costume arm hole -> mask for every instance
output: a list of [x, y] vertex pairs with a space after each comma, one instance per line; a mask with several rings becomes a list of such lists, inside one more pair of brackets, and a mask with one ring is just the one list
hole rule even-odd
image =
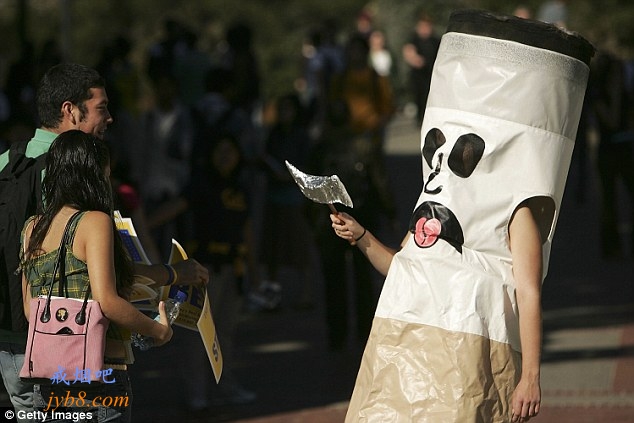
[[513, 212], [513, 216], [517, 209], [523, 206], [528, 206], [532, 213], [538, 228], [542, 245], [544, 245], [548, 240], [552, 232], [556, 209], [554, 200], [550, 197], [546, 196], [534, 196], [536, 197], [531, 197], [524, 200], [516, 206]]

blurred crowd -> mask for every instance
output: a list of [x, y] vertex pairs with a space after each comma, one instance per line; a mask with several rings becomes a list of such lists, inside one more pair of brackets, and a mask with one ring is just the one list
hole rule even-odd
[[[431, 13], [422, 12], [413, 20], [411, 34], [397, 53], [389, 48], [379, 17], [363, 9], [348, 28], [340, 28], [330, 19], [308, 30], [298, 55], [301, 63], [295, 82], [285, 94], [269, 101], [261, 93], [262, 78], [254, 45], [257, 29], [241, 21], [227, 26], [223, 42], [212, 52], [200, 50], [195, 30], [174, 19], [164, 21], [163, 34], [145, 53], [141, 67], [132, 59], [133, 41], [121, 35], [104, 46], [96, 68], [105, 79], [110, 111], [114, 119], [105, 136], [112, 153], [112, 183], [119, 211], [133, 219], [152, 262], [167, 262], [172, 239], [178, 240], [192, 256], [212, 270], [210, 286], [220, 339], [230, 366], [231, 342], [239, 313], [274, 309], [283, 305], [307, 310], [316, 306], [316, 278], [323, 278], [329, 348], [340, 351], [350, 343], [347, 320], [350, 295], [356, 307], [356, 343], [365, 344], [378, 296], [373, 268], [357, 249], [342, 242], [329, 230], [328, 207], [306, 201], [287, 170], [285, 160], [309, 174], [340, 176], [353, 200], [355, 216], [371, 231], [396, 219], [396, 209], [385, 167], [384, 145], [387, 126], [398, 111], [409, 112], [418, 125], [422, 122], [434, 62], [441, 38]], [[604, 202], [602, 219], [604, 255], [612, 257], [622, 254], [617, 226], [616, 185], [620, 178], [634, 200], [634, 159], [631, 152], [634, 139], [634, 63], [626, 47], [633, 41], [620, 39], [612, 46], [602, 45], [594, 61], [575, 153], [582, 170], [587, 168], [588, 134], [598, 135], [597, 162]], [[34, 103], [36, 87], [43, 72], [63, 59], [55, 43], [50, 41], [37, 55], [32, 45], [23, 45], [20, 57], [10, 67], [0, 95], [0, 153], [13, 141], [30, 138], [38, 123]], [[566, 27], [567, 3], [547, 0], [534, 17]], [[407, 102], [398, 100], [395, 79], [397, 63], [407, 66]], [[255, 397], [236, 382], [227, 400], [248, 402]], [[280, 271], [293, 270], [295, 287], [280, 286]], [[519, 5], [514, 14], [533, 19], [532, 10]], [[206, 398], [192, 398], [191, 408], [206, 408]], [[576, 196], [582, 202], [584, 186], [580, 186]], [[144, 96], [144, 86], [151, 86], [151, 97]]]

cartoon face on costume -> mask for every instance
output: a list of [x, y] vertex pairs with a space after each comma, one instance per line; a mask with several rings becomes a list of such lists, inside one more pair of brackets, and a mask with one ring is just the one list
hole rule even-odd
[[527, 200], [534, 199], [543, 206], [534, 210], [543, 245], [544, 259], [547, 260], [564, 189], [583, 101], [588, 73], [587, 64], [573, 57], [541, 48], [495, 38], [451, 31], [445, 34], [435, 62], [429, 96], [421, 129], [423, 188], [410, 221], [411, 245], [424, 250], [444, 241], [464, 257], [466, 250], [505, 260], [510, 259], [508, 226], [516, 209]]
[[[433, 170], [423, 187], [424, 193], [431, 196], [439, 195], [445, 187], [435, 180], [442, 172], [451, 172], [460, 178], [466, 179], [472, 174], [483, 155], [485, 146], [484, 140], [476, 134], [470, 133], [459, 136], [446, 159], [443, 152], [436, 154], [437, 150], [444, 146], [447, 140], [442, 130], [433, 127], [425, 136], [422, 154], [427, 165]], [[414, 235], [414, 242], [421, 248], [427, 248], [433, 246], [439, 238], [443, 239], [454, 247], [458, 252], [462, 252], [464, 237], [462, 228], [454, 213], [446, 205], [433, 201], [424, 201], [415, 210], [410, 220], [409, 229]]]

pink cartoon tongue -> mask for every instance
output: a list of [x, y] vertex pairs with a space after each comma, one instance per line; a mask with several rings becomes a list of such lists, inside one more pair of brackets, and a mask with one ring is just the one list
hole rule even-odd
[[418, 220], [416, 224], [415, 236], [415, 240], [418, 245], [422, 247], [429, 247], [433, 245], [436, 241], [441, 231], [441, 223], [438, 219], [434, 218], [430, 219], [423, 217]]

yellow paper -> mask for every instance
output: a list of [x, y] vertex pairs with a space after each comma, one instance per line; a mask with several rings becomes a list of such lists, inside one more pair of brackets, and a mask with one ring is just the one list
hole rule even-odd
[[[177, 285], [165, 286], [160, 287], [160, 294], [159, 299], [164, 301], [170, 298], [174, 298], [179, 290], [183, 292], [187, 295], [185, 302], [181, 304], [178, 316], [174, 323], [175, 325], [196, 331], [198, 330], [197, 324], [202, 312], [207, 294], [206, 287], [197, 285]], [[176, 240], [172, 240], [172, 246], [170, 254], [169, 263], [173, 264], [187, 259], [188, 257], [185, 251], [182, 247]]]
[[222, 374], [223, 364], [223, 360], [221, 351], [209, 303], [209, 299], [205, 295], [205, 301], [197, 326], [209, 358], [216, 382], [218, 383]]
[[[131, 292], [129, 296], [129, 301], [132, 302], [149, 301], [151, 302], [157, 298], [158, 294], [156, 291], [146, 284], [137, 282], [137, 278], [135, 276], [135, 282], [131, 288]], [[143, 279], [148, 279], [147, 277]]]
[[[220, 379], [222, 372], [223, 363], [221, 350], [218, 340], [206, 288], [207, 287], [195, 285], [174, 285], [161, 288], [161, 300], [174, 297], [178, 291], [184, 291], [187, 295], [187, 299], [181, 304], [178, 316], [174, 323], [175, 325], [199, 332], [207, 353], [217, 384]], [[188, 257], [185, 251], [182, 247], [176, 240], [172, 240], [172, 245], [169, 262], [173, 264], [187, 259]]]

